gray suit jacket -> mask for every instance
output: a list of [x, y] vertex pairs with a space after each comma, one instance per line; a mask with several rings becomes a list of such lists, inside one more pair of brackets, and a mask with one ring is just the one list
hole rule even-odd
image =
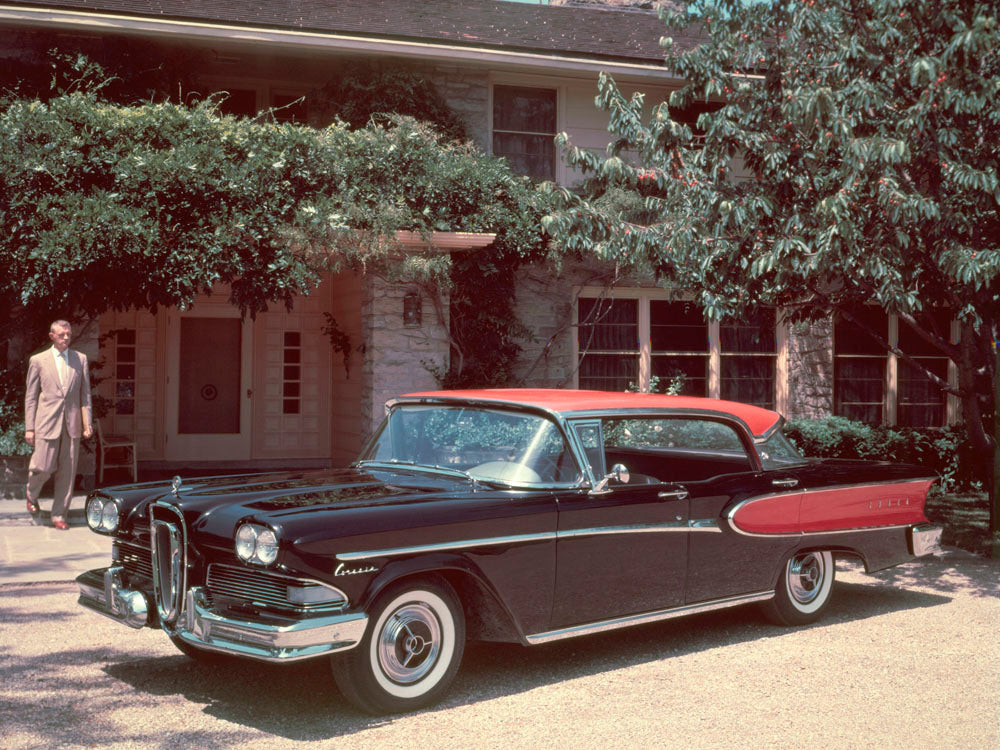
[[87, 424], [91, 425], [91, 393], [87, 357], [83, 354], [68, 348], [67, 353], [68, 372], [65, 386], [60, 384], [58, 373], [51, 348], [48, 348], [30, 358], [28, 369], [25, 402], [25, 430], [34, 432], [37, 439], [58, 439], [65, 423], [70, 437], [81, 438], [83, 430], [83, 414], [85, 410]]

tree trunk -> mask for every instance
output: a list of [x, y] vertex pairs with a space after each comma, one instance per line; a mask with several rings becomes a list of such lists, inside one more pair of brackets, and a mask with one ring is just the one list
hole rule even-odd
[[991, 556], [995, 559], [1000, 559], [1000, 342], [997, 338], [997, 331], [994, 329], [993, 351], [993, 428], [992, 477], [988, 488], [990, 508], [990, 522], [989, 529], [991, 537]]

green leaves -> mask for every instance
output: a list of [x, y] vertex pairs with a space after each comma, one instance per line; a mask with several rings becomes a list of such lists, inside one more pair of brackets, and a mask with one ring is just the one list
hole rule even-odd
[[[520, 257], [541, 251], [536, 189], [505, 166], [464, 144], [445, 140], [431, 127], [406, 118], [386, 118], [383, 124], [353, 131], [340, 124], [321, 130], [287, 124], [261, 123], [221, 116], [210, 101], [191, 107], [160, 103], [129, 107], [104, 103], [92, 93], [75, 93], [41, 101], [13, 100], [0, 110], [0, 251], [5, 271], [0, 287], [7, 309], [64, 309], [95, 315], [109, 308], [189, 305], [197, 293], [220, 281], [232, 284], [234, 304], [251, 313], [312, 287], [324, 271], [354, 264], [384, 264], [390, 245], [382, 240], [400, 230], [497, 232], [499, 250]], [[447, 284], [448, 258], [443, 263], [405, 262], [397, 267]]]

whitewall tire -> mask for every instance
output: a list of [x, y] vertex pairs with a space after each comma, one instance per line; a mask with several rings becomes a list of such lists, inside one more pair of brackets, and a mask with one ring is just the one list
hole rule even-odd
[[445, 581], [436, 579], [413, 581], [391, 587], [379, 596], [370, 609], [369, 624], [363, 639], [355, 648], [332, 659], [335, 680], [344, 696], [361, 709], [376, 714], [405, 712], [428, 705], [440, 699], [448, 689], [460, 665], [465, 646], [465, 618], [457, 596]]
[[835, 570], [833, 555], [829, 550], [794, 553], [786, 562], [782, 569], [773, 599], [765, 603], [764, 612], [773, 623], [784, 625], [799, 625], [811, 623], [819, 619], [827, 608], [831, 599]]

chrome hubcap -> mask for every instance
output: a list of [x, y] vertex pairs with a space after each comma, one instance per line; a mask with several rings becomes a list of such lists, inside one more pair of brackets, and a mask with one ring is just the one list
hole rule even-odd
[[434, 667], [441, 649], [441, 626], [432, 609], [424, 603], [412, 603], [403, 606], [390, 616], [380, 634], [378, 642], [378, 657], [380, 666], [388, 678], [398, 683], [409, 684], [422, 679]]
[[809, 603], [819, 595], [826, 571], [822, 557], [810, 553], [793, 558], [789, 563], [787, 571], [787, 587], [794, 600], [804, 604]]

